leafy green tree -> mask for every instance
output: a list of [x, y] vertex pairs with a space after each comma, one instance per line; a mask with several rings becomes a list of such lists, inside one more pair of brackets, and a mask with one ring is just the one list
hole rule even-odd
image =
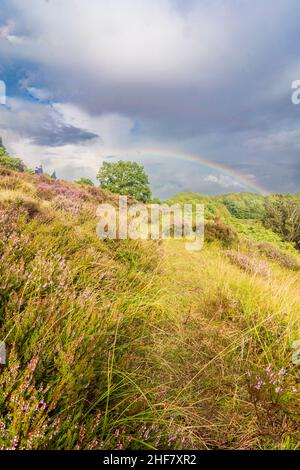
[[267, 198], [265, 205], [265, 211], [264, 224], [267, 228], [271, 228], [275, 232], [282, 236], [284, 240], [295, 243], [297, 248], [300, 249], [300, 195], [275, 195]]
[[231, 214], [237, 218], [242, 219], [252, 219], [261, 220], [264, 215], [264, 197], [258, 194], [250, 193], [234, 193], [226, 195], [217, 197], [225, 205]]
[[81, 178], [75, 182], [82, 185], [90, 186], [94, 186], [94, 183], [88, 178]]
[[160, 199], [158, 197], [154, 197], [151, 199], [151, 203], [154, 204], [160, 204], [162, 203]]
[[0, 166], [4, 166], [14, 170], [17, 171], [24, 171], [24, 165], [21, 159], [12, 157], [8, 154], [5, 148], [1, 142], [0, 149]]
[[101, 188], [106, 189], [114, 193], [117, 193], [121, 195], [130, 195], [139, 201], [148, 202], [151, 200], [151, 191], [147, 175], [145, 172], [144, 167], [135, 162], [125, 161], [119, 161], [114, 163], [104, 162], [98, 173], [97, 178], [99, 180]]

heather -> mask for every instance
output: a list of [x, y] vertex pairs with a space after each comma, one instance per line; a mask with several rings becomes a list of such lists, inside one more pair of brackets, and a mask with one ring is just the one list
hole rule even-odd
[[[244, 203], [225, 205], [220, 199], [199, 196], [198, 201], [206, 200], [208, 205], [207, 236], [204, 249], [198, 252], [186, 252], [184, 240], [170, 240], [161, 242], [120, 240], [100, 241], [96, 235], [96, 207], [102, 202], [118, 203], [117, 196], [94, 186], [55, 180], [48, 177], [16, 172], [9, 168], [0, 168], [0, 339], [6, 343], [7, 363], [0, 366], [0, 448], [8, 449], [299, 449], [299, 365], [294, 360], [296, 343], [300, 337], [299, 255], [293, 244], [263, 225], [262, 220], [237, 218], [228, 208], [241, 208], [243, 217], [248, 216]], [[261, 217], [261, 203], [255, 208]]]

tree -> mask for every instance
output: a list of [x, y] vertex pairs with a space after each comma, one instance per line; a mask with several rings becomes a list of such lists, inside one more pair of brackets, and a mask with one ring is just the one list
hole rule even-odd
[[83, 185], [90, 186], [94, 186], [94, 183], [88, 178], [82, 178], [84, 177], [80, 178], [79, 180], [75, 181], [77, 183]]
[[53, 173], [51, 175], [51, 179], [56, 180], [57, 180], [57, 176], [55, 171], [53, 171]]
[[4, 166], [16, 171], [20, 171], [23, 172], [24, 170], [24, 165], [21, 159], [12, 157], [8, 154], [5, 148], [2, 143], [2, 139], [0, 137], [0, 166]]
[[258, 194], [252, 193], [235, 193], [217, 197], [227, 208], [231, 214], [240, 219], [255, 219], [260, 220], [263, 218], [265, 209], [264, 206], [264, 197]]
[[275, 232], [282, 236], [286, 241], [295, 243], [297, 248], [300, 249], [300, 195], [276, 195], [266, 199], [265, 208], [264, 224], [267, 228], [271, 228]]
[[144, 167], [135, 162], [125, 161], [119, 161], [114, 163], [104, 162], [98, 173], [97, 178], [99, 180], [101, 188], [106, 189], [114, 193], [117, 193], [121, 195], [129, 195], [133, 197], [138, 201], [147, 202], [151, 201], [151, 191], [147, 175], [145, 172]]

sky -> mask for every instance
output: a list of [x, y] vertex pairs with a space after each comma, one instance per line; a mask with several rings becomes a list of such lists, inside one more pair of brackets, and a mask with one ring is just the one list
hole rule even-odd
[[50, 173], [55, 170], [59, 177], [70, 180], [86, 176], [94, 180], [103, 161], [134, 160], [144, 165], [149, 176], [154, 195], [163, 198], [182, 192], [217, 194], [248, 190], [283, 193], [300, 191], [300, 106], [292, 103], [292, 82], [300, 79], [300, 4], [298, 0], [95, 0], [0, 0], [0, 78], [6, 85], [6, 105], [0, 105], [0, 134], [10, 154], [21, 157], [31, 168], [40, 164]]

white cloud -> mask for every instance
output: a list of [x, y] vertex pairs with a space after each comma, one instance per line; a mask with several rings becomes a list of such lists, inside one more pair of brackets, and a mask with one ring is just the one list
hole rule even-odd
[[70, 103], [55, 103], [53, 106], [54, 110], [61, 116], [64, 122], [76, 127], [85, 129], [100, 136], [105, 147], [118, 149], [118, 148], [130, 145], [131, 139], [130, 133], [134, 127], [134, 121], [128, 117], [117, 113], [112, 113], [97, 115], [91, 115], [77, 106]]
[[224, 188], [243, 188], [244, 186], [240, 183], [231, 177], [227, 175], [221, 175], [223, 174], [218, 175], [214, 175], [210, 174], [204, 178], [204, 181], [219, 185], [220, 186]]
[[[82, 175], [95, 176], [103, 159], [108, 155], [118, 154], [120, 148], [128, 145], [131, 140], [130, 134], [135, 122], [124, 116], [116, 114], [110, 114], [98, 116], [92, 116], [74, 105], [58, 103], [51, 105], [46, 105], [36, 102], [13, 98], [8, 98], [9, 108], [0, 107], [0, 120], [1, 136], [10, 153], [20, 157], [32, 168], [41, 162], [48, 171], [56, 169], [59, 176], [68, 179]], [[98, 135], [98, 138], [85, 138], [85, 132]], [[71, 131], [71, 140], [78, 135], [78, 141], [73, 143], [68, 140]], [[54, 144], [58, 140], [63, 140], [61, 145]], [[51, 146], [47, 143], [53, 139]]]

